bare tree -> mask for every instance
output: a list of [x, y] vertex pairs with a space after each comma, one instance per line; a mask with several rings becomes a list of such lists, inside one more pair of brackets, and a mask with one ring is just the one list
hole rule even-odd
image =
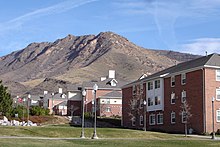
[[180, 115], [182, 116], [182, 123], [184, 123], [184, 127], [185, 137], [187, 137], [187, 127], [189, 120], [192, 115], [190, 111], [191, 111], [191, 107], [187, 102], [186, 100], [185, 100], [180, 107], [181, 109]]

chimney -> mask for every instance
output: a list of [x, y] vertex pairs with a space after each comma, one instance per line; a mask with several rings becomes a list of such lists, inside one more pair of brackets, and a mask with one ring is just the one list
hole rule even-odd
[[107, 80], [106, 79], [106, 77], [101, 77], [101, 81]]
[[48, 91], [44, 91], [44, 95], [48, 94]]
[[59, 94], [60, 94], [64, 93], [62, 92], [62, 88], [59, 88]]
[[115, 70], [109, 70], [109, 78], [111, 78], [115, 79]]

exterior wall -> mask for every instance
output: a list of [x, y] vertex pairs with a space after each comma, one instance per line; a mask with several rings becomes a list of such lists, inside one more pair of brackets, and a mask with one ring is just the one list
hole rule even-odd
[[[164, 124], [160, 126], [164, 127], [163, 130], [167, 132], [184, 132], [184, 125], [182, 122], [182, 117], [181, 113], [182, 109], [181, 106], [182, 104], [181, 99], [182, 95], [181, 94], [183, 90], [186, 91], [186, 101], [191, 108], [190, 112], [191, 112], [192, 116], [189, 118], [188, 123], [188, 128], [192, 128], [196, 133], [202, 133], [204, 132], [203, 127], [203, 79], [203, 72], [202, 70], [199, 70], [187, 73], [186, 74], [186, 84], [184, 85], [181, 84], [181, 74], [175, 76], [175, 87], [171, 87], [171, 78], [165, 78], [164, 83], [164, 88], [165, 86], [164, 93], [165, 97], [164, 102], [165, 107], [164, 108]], [[171, 124], [171, 112], [175, 112], [176, 119], [176, 123], [175, 124]], [[171, 104], [171, 93], [175, 93], [175, 104]]]
[[[99, 107], [98, 115], [104, 117], [102, 116], [106, 117], [119, 116], [123, 115], [122, 114], [122, 106], [117, 104], [100, 104]], [[108, 108], [111, 110], [109, 112], [105, 110]]]
[[[216, 81], [216, 69], [206, 68], [205, 71], [205, 102], [206, 110], [205, 108], [206, 116], [206, 132], [212, 132], [212, 127], [213, 123], [212, 114], [212, 97], [215, 97], [216, 99], [216, 89], [220, 87], [220, 81]], [[220, 123], [215, 120], [217, 120], [216, 115], [216, 110], [220, 110], [220, 101], [216, 100], [214, 102], [214, 127], [216, 132], [219, 128], [220, 130]]]
[[[55, 99], [51, 100], [53, 99], [48, 99], [48, 104], [49, 104], [48, 108], [50, 111], [51, 114], [52, 112], [52, 108], [54, 112], [55, 108], [55, 106], [58, 105], [58, 104], [63, 102], [67, 100], [68, 99], [63, 98], [65, 99]], [[52, 107], [53, 105], [53, 109]]]
[[[140, 117], [142, 117], [144, 119], [144, 111], [146, 111], [146, 106], [144, 109], [143, 101], [146, 100], [146, 83], [143, 83], [143, 93], [136, 92], [138, 93], [134, 94], [133, 93], [133, 86], [122, 89], [122, 125], [127, 128], [131, 128], [142, 129], [144, 128], [144, 120], [142, 121], [143, 123], [140, 123]], [[141, 83], [135, 85], [139, 88]], [[136, 103], [133, 103], [134, 102]]]

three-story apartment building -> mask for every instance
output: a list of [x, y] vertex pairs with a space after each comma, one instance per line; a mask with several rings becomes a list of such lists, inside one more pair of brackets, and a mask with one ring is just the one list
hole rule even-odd
[[[122, 87], [122, 114], [123, 118], [122, 123], [124, 127], [141, 129], [145, 127], [148, 130], [157, 130], [167, 132], [184, 132], [184, 124], [187, 123], [188, 128], [193, 129], [195, 133], [199, 133], [212, 132], [212, 99], [215, 98], [214, 105], [214, 123], [215, 131], [220, 128], [220, 55], [216, 54], [212, 54], [197, 59], [182, 63], [176, 65], [142, 79], [137, 80]], [[187, 114], [183, 108], [184, 104], [187, 104], [188, 108], [188, 115], [190, 112], [191, 116], [187, 121]]]

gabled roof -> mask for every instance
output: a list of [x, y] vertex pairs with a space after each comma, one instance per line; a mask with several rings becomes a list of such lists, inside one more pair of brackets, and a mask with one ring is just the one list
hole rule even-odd
[[122, 93], [117, 91], [114, 91], [110, 92], [102, 96], [99, 96], [99, 98], [122, 98]]
[[196, 68], [201, 67], [201, 68], [207, 66], [216, 66], [220, 67], [220, 55], [215, 53], [213, 54], [209, 54], [211, 55], [201, 57], [196, 59], [185, 62], [183, 62], [173, 66], [161, 71], [148, 76], [148, 77], [141, 79], [142, 80], [137, 80], [122, 87], [128, 87], [126, 86], [145, 80], [143, 81], [149, 80], [155, 78], [166, 76], [179, 72], [187, 70]]

